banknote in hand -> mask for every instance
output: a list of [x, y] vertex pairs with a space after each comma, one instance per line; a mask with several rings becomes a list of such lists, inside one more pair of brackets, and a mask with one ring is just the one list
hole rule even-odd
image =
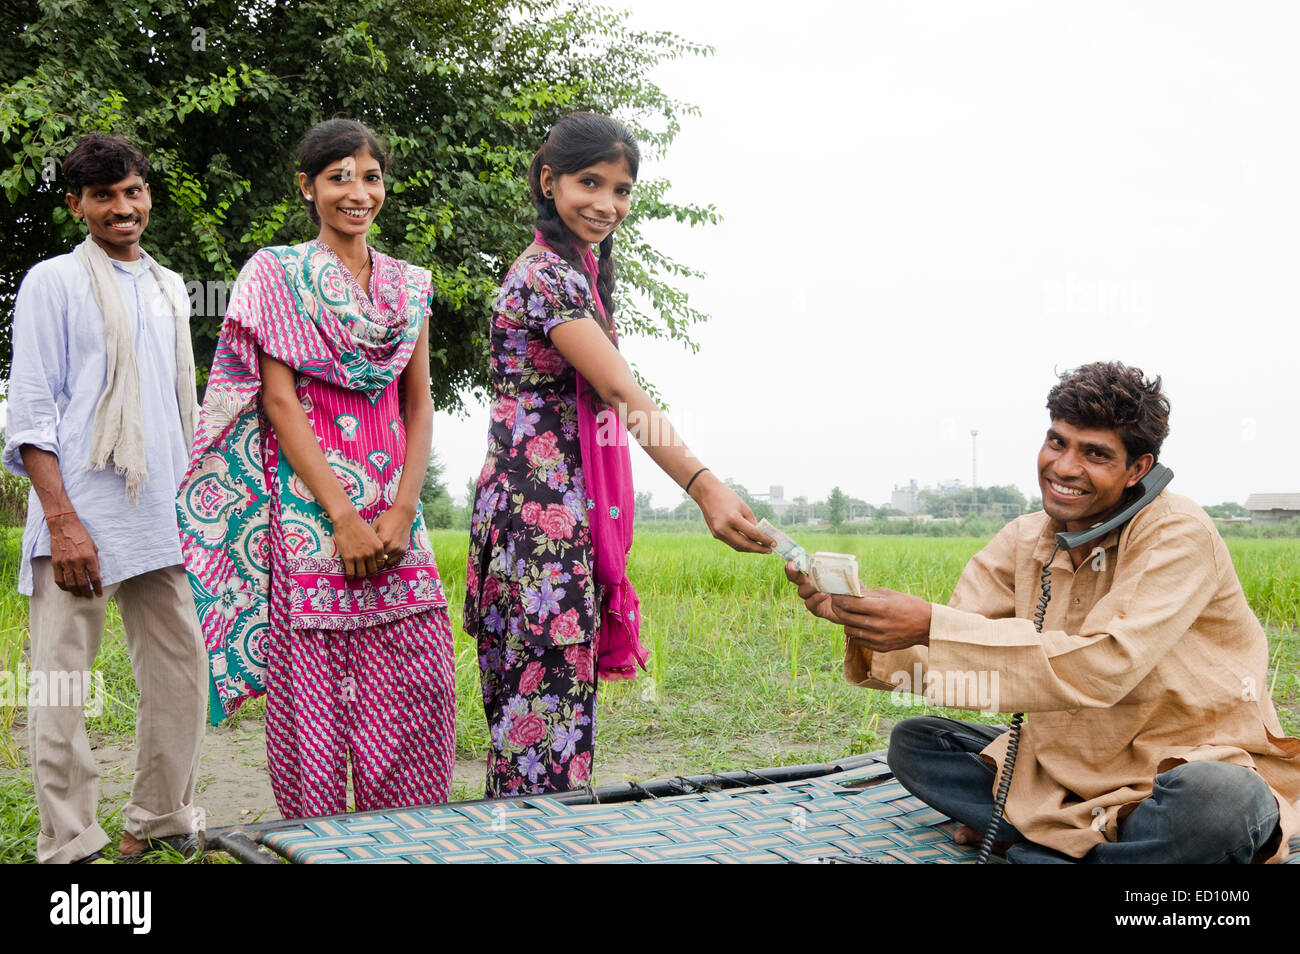
[[798, 570], [803, 573], [807, 573], [809, 568], [809, 554], [803, 547], [763, 517], [757, 525], [760, 530], [775, 539], [774, 552], [780, 555], [786, 562], [793, 562]]

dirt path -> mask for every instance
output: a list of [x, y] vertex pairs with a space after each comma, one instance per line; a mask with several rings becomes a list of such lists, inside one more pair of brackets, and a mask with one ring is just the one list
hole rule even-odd
[[[266, 770], [264, 726], [261, 720], [245, 718], [236, 726], [209, 727], [205, 736], [200, 764], [196, 805], [203, 809], [207, 828], [279, 819]], [[119, 810], [127, 800], [134, 772], [135, 748], [130, 741], [91, 738], [92, 746], [100, 772], [100, 815]], [[598, 763], [597, 785], [609, 785], [675, 774], [665, 767], [672, 755], [651, 752], [644, 757], [630, 757], [616, 754], [605, 764]], [[484, 762], [478, 758], [455, 762], [452, 800], [480, 798], [483, 786]], [[30, 772], [25, 725], [15, 723], [13, 736], [22, 756], [22, 773]]]

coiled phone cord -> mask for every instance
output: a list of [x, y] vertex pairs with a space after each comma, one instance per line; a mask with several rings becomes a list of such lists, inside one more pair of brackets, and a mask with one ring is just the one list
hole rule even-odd
[[[987, 864], [992, 851], [998, 829], [1002, 823], [1019, 745], [1024, 713], [1015, 713], [1012, 718], [1004, 762], [995, 797], [991, 821], [981, 844], [976, 863]], [[1059, 542], [1041, 569], [1041, 594], [1038, 606], [1032, 617], [1035, 631], [1041, 634], [1047, 608], [1051, 598], [1051, 565], [1060, 549]]]

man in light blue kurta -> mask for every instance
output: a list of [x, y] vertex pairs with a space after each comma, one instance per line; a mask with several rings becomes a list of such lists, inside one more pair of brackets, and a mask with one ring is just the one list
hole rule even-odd
[[150, 212], [146, 158], [130, 145], [107, 135], [84, 138], [63, 163], [70, 207], [89, 227], [91, 237], [77, 251], [40, 262], [26, 274], [16, 298], [3, 466], [31, 480], [18, 590], [30, 596], [29, 744], [41, 823], [37, 860], [58, 863], [101, 859], [109, 838], [97, 821], [98, 773], [86, 733], [83, 706], [103, 703], [88, 675], [99, 647], [108, 598], [118, 600], [140, 698], [137, 708], [137, 769], [119, 851], [124, 857], [186, 838], [194, 829], [193, 794], [205, 713], [205, 654], [179, 547], [174, 498], [187, 464], [194, 409], [194, 378], [188, 338], [188, 308], [181, 276], [159, 267], [138, 245]]

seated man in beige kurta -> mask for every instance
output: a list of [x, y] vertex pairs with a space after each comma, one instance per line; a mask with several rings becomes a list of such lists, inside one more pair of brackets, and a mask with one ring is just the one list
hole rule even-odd
[[[1005, 807], [995, 835], [1012, 862], [1134, 862], [1207, 863], [1283, 861], [1300, 817], [1300, 739], [1285, 737], [1268, 692], [1268, 648], [1263, 630], [1247, 603], [1224, 542], [1201, 506], [1163, 490], [1125, 525], [1072, 550], [1055, 550], [1055, 533], [1091, 528], [1123, 509], [1155, 461], [1168, 428], [1168, 400], [1137, 368], [1098, 363], [1064, 374], [1047, 399], [1052, 422], [1037, 460], [1044, 510], [1012, 520], [965, 568], [948, 607], [880, 588], [861, 598], [820, 594], [789, 564], [786, 570], [811, 612], [846, 628], [845, 676], [854, 685], [919, 693], [936, 706], [1026, 713]], [[989, 828], [1011, 734], [1003, 727], [922, 716], [902, 721], [891, 734], [888, 762], [907, 790], [964, 825], [958, 840], [980, 838]], [[1050, 595], [1040, 635], [1031, 619], [1041, 605], [1043, 568], [1050, 567]]]

